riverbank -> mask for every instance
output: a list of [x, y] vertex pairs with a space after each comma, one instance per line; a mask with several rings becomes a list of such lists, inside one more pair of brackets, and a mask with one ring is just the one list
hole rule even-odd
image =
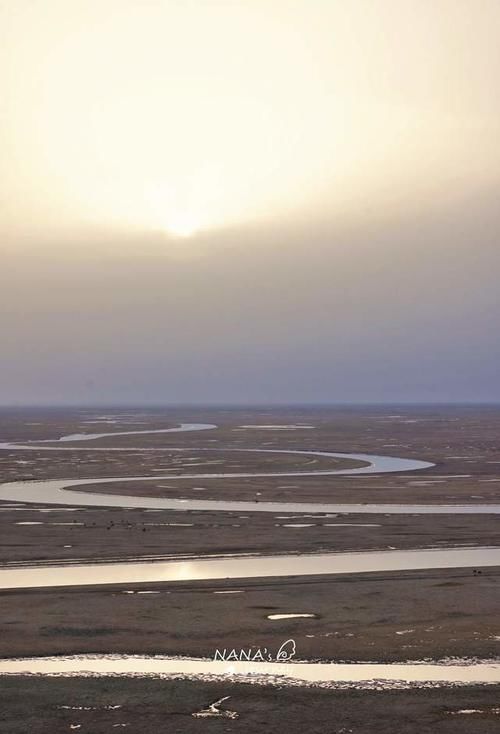
[[119, 560], [144, 556], [202, 555], [215, 554], [315, 552], [425, 548], [463, 546], [490, 545], [498, 544], [498, 515], [478, 514], [463, 515], [445, 514], [411, 515], [312, 513], [282, 513], [149, 510], [110, 508], [68, 508], [63, 506], [37, 505], [0, 502], [0, 563], [85, 560], [90, 561], [98, 559]]
[[[500, 590], [500, 567], [479, 569], [459, 569], [360, 574], [286, 579], [180, 582], [173, 584], [130, 584], [125, 586], [3, 591], [0, 595], [0, 657], [93, 653], [158, 654], [213, 657], [215, 649], [258, 647], [276, 649], [289, 637], [296, 641], [298, 658], [355, 661], [401, 662], [423, 658], [439, 659], [449, 657], [492, 658], [500, 656], [500, 630], [497, 616]], [[269, 614], [306, 613], [316, 615], [312, 618], [269, 620]]]

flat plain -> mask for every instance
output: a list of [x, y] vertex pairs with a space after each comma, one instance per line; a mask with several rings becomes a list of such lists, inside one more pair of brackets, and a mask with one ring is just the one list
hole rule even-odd
[[[0, 502], [0, 562], [5, 569], [49, 563], [60, 565], [89, 561], [251, 554], [286, 554], [400, 549], [454, 548], [498, 545], [498, 514], [454, 514], [453, 505], [486, 505], [500, 502], [500, 408], [483, 406], [395, 406], [387, 407], [264, 408], [260, 409], [100, 408], [2, 410], [0, 417], [0, 442], [32, 442], [30, 450], [10, 447], [0, 452], [0, 482], [66, 478], [162, 477], [156, 479], [78, 487], [98, 493], [182, 499], [183, 510], [73, 506], [7, 501]], [[212, 657], [219, 648], [278, 648], [285, 639], [295, 639], [298, 660], [397, 662], [458, 658], [496, 660], [500, 650], [500, 568], [484, 567], [274, 578], [11, 590], [0, 591], [0, 657], [95, 653], [154, 654]], [[110, 679], [2, 677], [1, 732], [109, 731], [119, 726], [131, 732], [182, 731], [262, 731], [367, 732], [491, 732], [498, 723], [498, 690], [496, 686], [395, 690], [298, 687], [200, 680]], [[435, 466], [416, 472], [366, 475], [179, 478], [179, 474], [299, 472], [360, 467], [360, 461], [302, 454], [250, 453], [239, 449], [287, 450], [377, 454], [431, 461]], [[448, 504], [450, 514], [282, 512], [254, 511], [255, 504], [268, 502]], [[60, 437], [76, 434], [160, 430], [188, 422], [216, 424], [210, 431], [163, 434], [118, 435], [86, 441], [56, 442]], [[190, 500], [248, 501], [248, 511], [189, 510]], [[224, 696], [231, 697], [221, 707], [237, 712], [237, 718], [192, 716]], [[270, 620], [269, 614], [305, 613], [312, 617]]]

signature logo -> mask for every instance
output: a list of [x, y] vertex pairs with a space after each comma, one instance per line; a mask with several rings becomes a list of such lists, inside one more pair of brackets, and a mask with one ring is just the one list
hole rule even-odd
[[213, 660], [230, 661], [261, 662], [285, 662], [292, 659], [296, 653], [296, 642], [292, 639], [287, 639], [274, 654], [267, 647], [261, 648], [255, 648], [253, 647], [245, 649], [225, 648], [221, 650], [216, 649]]

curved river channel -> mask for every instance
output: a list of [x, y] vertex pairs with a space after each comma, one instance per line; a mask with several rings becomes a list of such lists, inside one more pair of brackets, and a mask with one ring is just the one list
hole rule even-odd
[[[217, 451], [306, 455], [355, 460], [364, 463], [360, 468], [274, 472], [165, 475], [9, 482], [0, 486], [0, 500], [23, 503], [155, 509], [239, 511], [247, 512], [432, 514], [500, 513], [500, 505], [461, 505], [364, 504], [216, 501], [191, 500], [125, 496], [76, 491], [72, 488], [119, 481], [123, 482], [194, 479], [360, 475], [416, 471], [433, 467], [432, 463], [417, 460], [365, 454], [275, 449], [243, 449], [156, 447], [101, 448], [92, 446], [76, 447], [72, 443], [104, 438], [155, 433], [172, 433], [215, 429], [216, 425], [187, 423], [171, 429], [69, 435], [59, 439], [33, 443], [0, 443], [0, 450], [59, 451], [66, 449], [73, 451]], [[117, 563], [101, 562], [0, 569], [0, 589], [11, 589], [106, 584], [168, 582], [209, 579], [298, 576], [307, 575], [500, 565], [500, 548], [469, 548], [260, 556], [243, 555], [226, 558], [185, 558], [181, 560], [155, 561], [149, 558]], [[79, 656], [0, 661], [0, 674], [40, 673], [61, 675], [90, 674], [141, 675], [219, 675], [236, 674], [268, 677], [284, 676], [289, 680], [357, 683], [362, 680], [375, 678], [391, 682], [419, 683], [425, 680], [445, 683], [500, 682], [500, 665], [495, 662], [451, 665], [393, 664], [389, 665], [373, 664], [290, 663], [283, 665], [268, 663], [223, 663], [217, 661], [131, 656]]]

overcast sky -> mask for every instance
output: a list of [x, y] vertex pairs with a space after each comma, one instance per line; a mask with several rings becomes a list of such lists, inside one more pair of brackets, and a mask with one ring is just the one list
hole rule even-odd
[[239, 403], [500, 401], [500, 242], [500, 94], [500, 2], [491, 0], [98, 0], [0, 0], [0, 170], [0, 403]]

